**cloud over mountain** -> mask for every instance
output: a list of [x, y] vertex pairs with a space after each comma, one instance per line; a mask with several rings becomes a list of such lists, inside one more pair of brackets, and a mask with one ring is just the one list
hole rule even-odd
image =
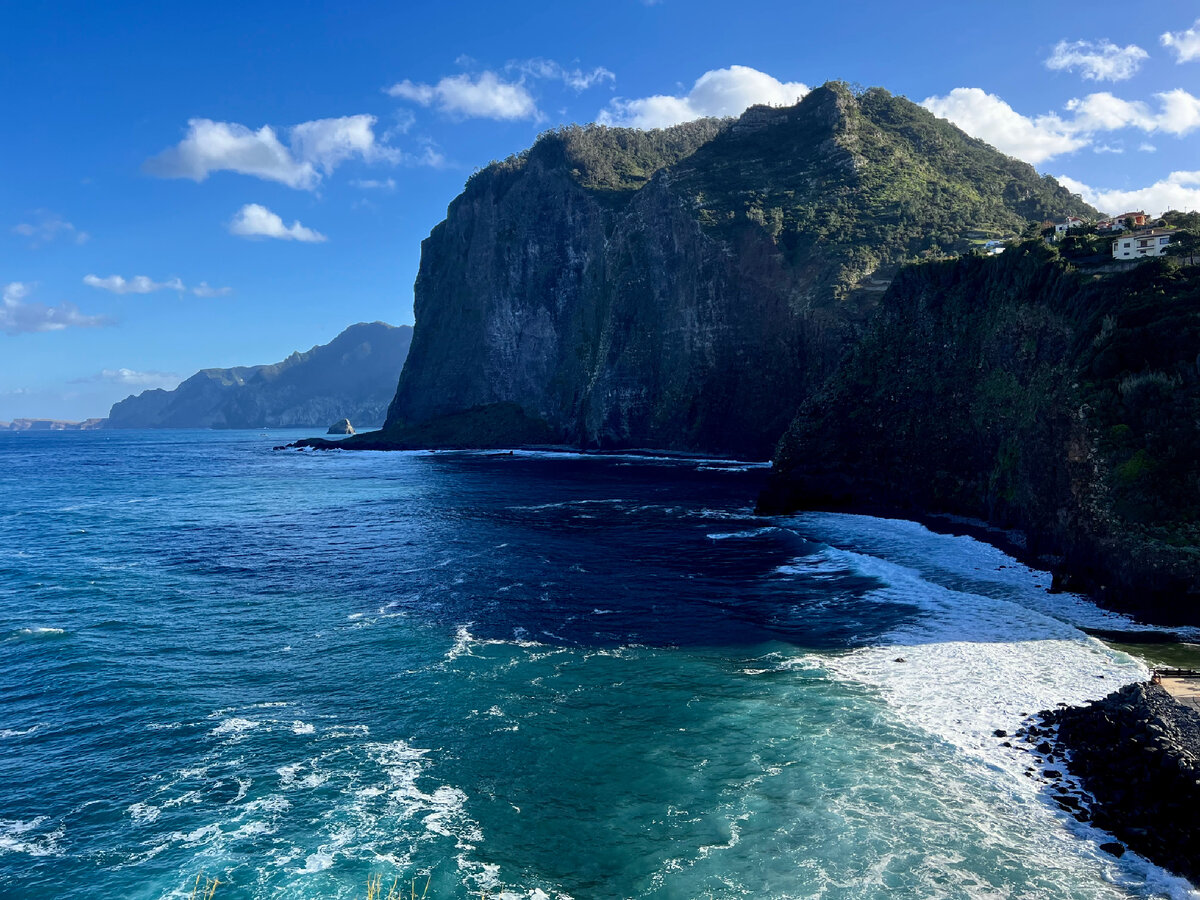
[[1162, 132], [1181, 137], [1200, 128], [1200, 99], [1181, 88], [1155, 94], [1160, 106], [1156, 111], [1145, 101], [1128, 101], [1107, 92], [1098, 92], [1068, 101], [1064, 108], [1067, 115], [1052, 113], [1030, 117], [1017, 112], [1001, 98], [977, 88], [959, 87], [942, 96], [928, 97], [921, 103], [936, 115], [949, 120], [973, 136], [986, 141], [1004, 152], [1036, 165], [1047, 160], [1091, 145], [1097, 134], [1131, 127], [1147, 133]]
[[1200, 208], [1200, 170], [1194, 171], [1173, 171], [1165, 178], [1146, 187], [1131, 189], [1109, 189], [1095, 188], [1065, 175], [1056, 176], [1058, 181], [1092, 205], [1112, 215], [1118, 215], [1124, 211], [1145, 209], [1153, 216], [1157, 216], [1168, 210], [1194, 210]]
[[736, 116], [754, 104], [793, 105], [809, 92], [808, 86], [799, 82], [782, 82], [763, 72], [746, 66], [734, 65], [729, 67], [706, 72], [697, 79], [689, 92], [683, 95], [656, 95], [635, 99], [615, 98], [599, 115], [597, 121], [602, 124], [647, 129], [665, 127], [708, 116]]
[[147, 389], [159, 388], [169, 390], [174, 389], [183, 380], [180, 374], [154, 371], [139, 371], [123, 367], [115, 369], [104, 369], [94, 375], [71, 380], [72, 384], [105, 383]]

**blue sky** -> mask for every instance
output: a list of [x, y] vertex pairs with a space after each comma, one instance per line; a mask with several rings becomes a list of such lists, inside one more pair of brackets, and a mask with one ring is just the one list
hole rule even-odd
[[148, 387], [169, 386], [200, 368], [273, 362], [329, 339], [357, 320], [412, 323], [412, 291], [421, 243], [473, 170], [529, 146], [539, 132], [563, 123], [597, 121], [651, 127], [703, 114], [735, 114], [751, 102], [791, 102], [808, 88], [835, 79], [886, 87], [949, 117], [970, 132], [1054, 175], [1107, 212], [1200, 206], [1200, 3], [1047, 4], [716, 2], [685, 0], [530, 3], [244, 3], [235, 4], [9, 3], [0, 8], [0, 32], [6, 36], [1, 107], [8, 134], [0, 146], [0, 418], [102, 416], [114, 401]]

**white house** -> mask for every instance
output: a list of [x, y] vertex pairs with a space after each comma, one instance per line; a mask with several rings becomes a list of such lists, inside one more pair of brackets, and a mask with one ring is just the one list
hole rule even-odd
[[1171, 228], [1165, 228], [1133, 233], [1115, 239], [1112, 244], [1112, 254], [1114, 259], [1123, 260], [1160, 256], [1164, 254], [1171, 239], [1171, 234], [1177, 229]]
[[1055, 225], [1055, 241], [1065, 236], [1069, 229], [1084, 227], [1085, 223], [1083, 219], [1073, 216], [1068, 216], [1064, 221]]

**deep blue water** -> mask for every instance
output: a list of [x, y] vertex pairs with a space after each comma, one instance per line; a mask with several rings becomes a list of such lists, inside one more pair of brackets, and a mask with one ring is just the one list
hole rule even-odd
[[1130, 855], [1118, 863], [1095, 848], [1101, 837], [1058, 813], [1018, 752], [1000, 748], [990, 733], [1054, 703], [1095, 698], [1145, 673], [1140, 664], [1089, 639], [1075, 626], [1107, 617], [1078, 598], [1048, 595], [1046, 577], [969, 538], [935, 535], [912, 523], [818, 514], [763, 521], [750, 514], [765, 468], [714, 462], [533, 454], [273, 452], [298, 434], [241, 432], [0, 433], [0, 897], [188, 897], [198, 875], [220, 878], [217, 898], [365, 897], [367, 877], [430, 880], [429, 897], [1082, 897], [1188, 895], [1188, 886]]

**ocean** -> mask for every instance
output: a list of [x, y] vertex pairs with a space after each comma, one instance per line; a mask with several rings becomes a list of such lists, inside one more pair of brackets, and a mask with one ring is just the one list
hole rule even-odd
[[1097, 848], [1107, 837], [1059, 810], [1028, 754], [996, 737], [1045, 707], [1088, 701], [1148, 675], [1142, 662], [1086, 636], [1081, 627], [1134, 627], [1074, 595], [1049, 594], [1049, 577], [970, 537], [936, 534], [915, 523], [827, 513], [756, 519], [751, 508], [768, 470], [758, 463], [545, 453], [333, 453], [272, 450], [305, 432], [97, 432], [0, 435], [0, 898], [185, 898], [217, 878], [215, 898], [365, 898], [370, 877], [429, 898], [1095, 898], [1196, 896], [1188, 884], [1131, 853], [1118, 860]]

